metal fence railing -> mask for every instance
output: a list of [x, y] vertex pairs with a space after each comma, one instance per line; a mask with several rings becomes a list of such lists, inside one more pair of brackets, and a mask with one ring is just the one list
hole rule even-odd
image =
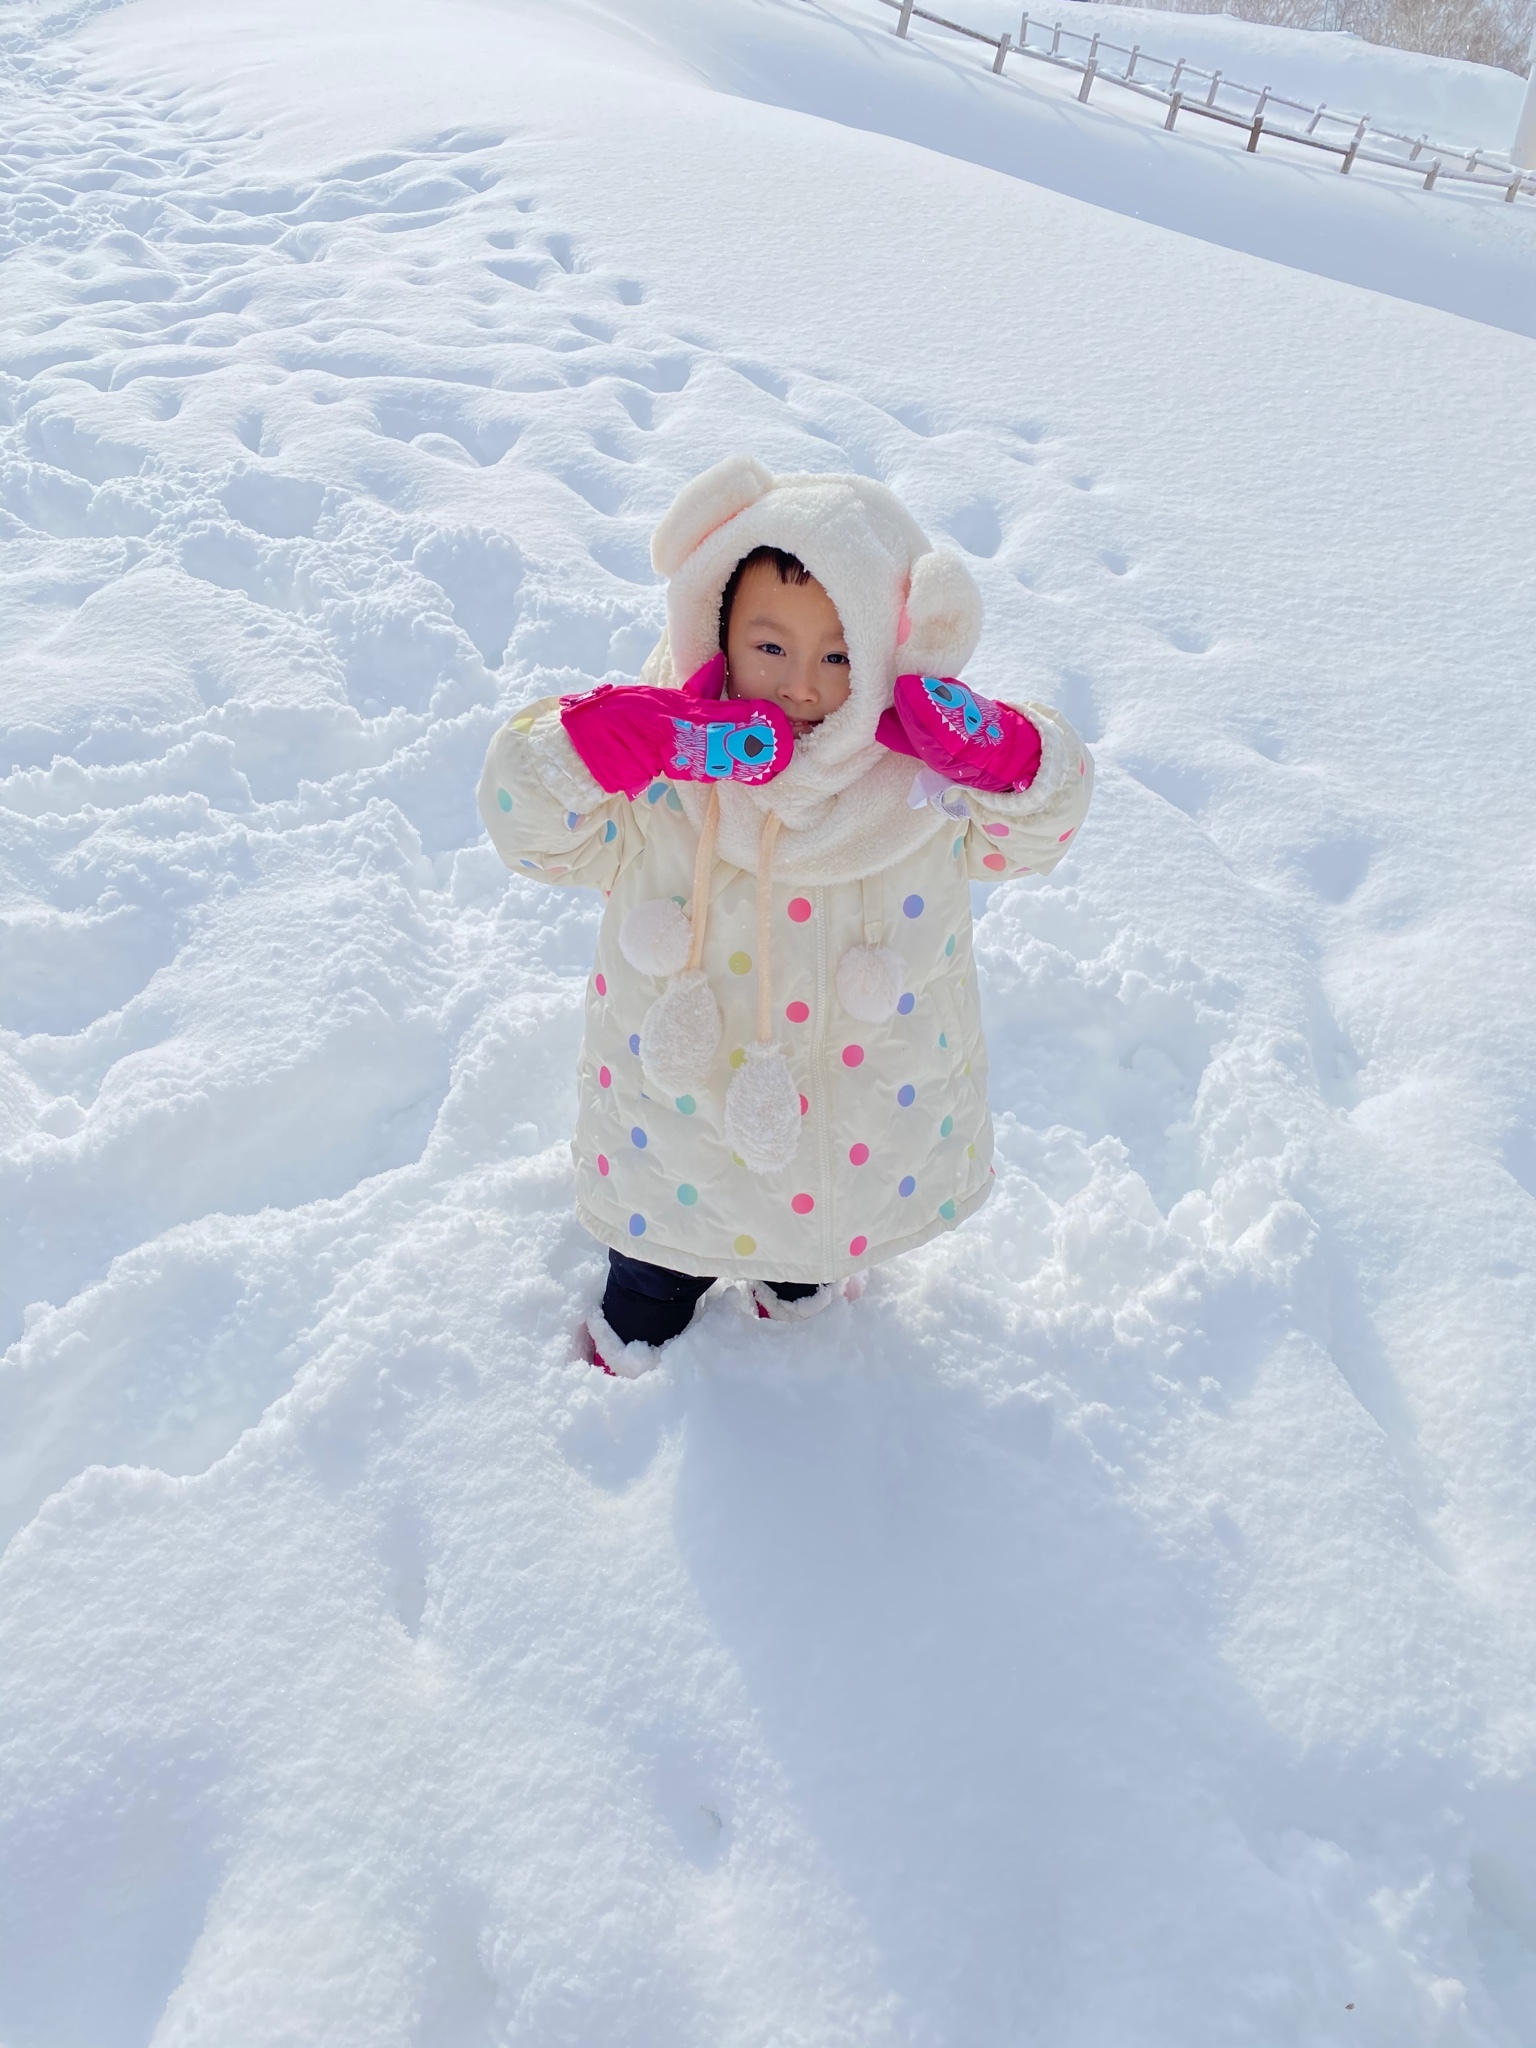
[[898, 15], [894, 33], [905, 39], [916, 20], [993, 49], [992, 71], [1000, 75], [1011, 56], [1035, 61], [1081, 75], [1078, 102], [1087, 103], [1096, 83], [1103, 83], [1166, 107], [1163, 129], [1172, 131], [1181, 119], [1192, 118], [1246, 132], [1246, 151], [1256, 153], [1262, 138], [1336, 156], [1346, 176], [1359, 165], [1379, 166], [1416, 177], [1430, 191], [1443, 181], [1497, 191], [1507, 201], [1536, 196], [1536, 172], [1513, 166], [1505, 152], [1432, 142], [1427, 135], [1413, 136], [1374, 124], [1368, 116], [1295, 101], [1266, 87], [1253, 87], [1187, 62], [1152, 55], [1138, 44], [1129, 48], [1070, 28], [1060, 21], [1038, 21], [1023, 13], [1017, 38], [1007, 31], [996, 37], [918, 6], [914, 0], [878, 0]]

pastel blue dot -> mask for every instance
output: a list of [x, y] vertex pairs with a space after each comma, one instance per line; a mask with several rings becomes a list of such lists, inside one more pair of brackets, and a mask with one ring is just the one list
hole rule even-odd
[[676, 1098], [676, 1107], [683, 1115], [694, 1115], [697, 1106], [695, 1099], [690, 1095], [685, 1094]]
[[634, 1214], [629, 1219], [628, 1228], [631, 1235], [637, 1237], [644, 1234], [646, 1229], [646, 1220], [642, 1215]]
[[573, 811], [569, 811], [564, 815], [567, 829], [574, 830], [581, 824], [581, 815]]
[[673, 759], [672, 766], [676, 769], [681, 770], [685, 770], [689, 764], [686, 756], [678, 756]]
[[947, 1049], [948, 1042], [947, 1039], [947, 1034], [941, 1032], [938, 1039], [938, 1044], [941, 1049]]
[[910, 919], [914, 919], [922, 915], [924, 908], [924, 900], [921, 895], [912, 894], [905, 899], [902, 906], [904, 915]]
[[611, 843], [617, 836], [617, 825], [612, 819], [605, 823], [604, 836], [605, 843]]
[[629, 1049], [632, 1054], [638, 1055], [640, 1048], [640, 1040], [638, 1034], [631, 1034], [628, 1041]]
[[939, 1214], [946, 1220], [952, 1220], [956, 1212], [956, 1204], [952, 1199], [948, 1199], [939, 1205]]
[[666, 795], [666, 801], [669, 808], [678, 813], [682, 812], [683, 807], [680, 799], [674, 789], [668, 788]]
[[963, 835], [954, 840], [952, 848], [952, 856], [958, 858], [962, 851], [964, 843]]
[[506, 814], [512, 810], [512, 797], [506, 789], [498, 789], [497, 800], [499, 808]]
[[899, 1104], [904, 1107], [910, 1106], [915, 1099], [915, 1088], [910, 1084], [905, 1084], [898, 1090], [897, 1099]]
[[632, 1142], [637, 1148], [644, 1149], [648, 1142], [647, 1135], [643, 1129], [637, 1126], [632, 1128], [631, 1135]]
[[915, 1190], [915, 1179], [910, 1175], [904, 1177], [898, 1185], [898, 1194], [903, 1197], [910, 1197]]
[[686, 1206], [692, 1206], [698, 1202], [698, 1190], [690, 1184], [681, 1184], [677, 1191], [677, 1197], [680, 1203]]
[[953, 1133], [953, 1117], [947, 1114], [943, 1119], [940, 1126], [940, 1136], [946, 1138]]
[[901, 996], [897, 1004], [897, 1012], [904, 1016], [911, 1014], [915, 1006], [915, 995], [909, 991]]
[[951, 935], [946, 942], [944, 950], [946, 957], [952, 957], [954, 953], [956, 944], [955, 936]]
[[646, 793], [647, 801], [654, 806], [666, 793], [666, 783], [658, 782], [650, 786]]

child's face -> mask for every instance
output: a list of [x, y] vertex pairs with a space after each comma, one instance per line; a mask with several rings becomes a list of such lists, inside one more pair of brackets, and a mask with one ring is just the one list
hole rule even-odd
[[823, 586], [813, 578], [804, 584], [783, 583], [773, 562], [759, 562], [744, 572], [733, 601], [727, 635], [728, 690], [732, 696], [747, 700], [771, 700], [788, 716], [798, 735], [836, 711], [848, 698], [851, 682], [849, 657], [837, 611]]

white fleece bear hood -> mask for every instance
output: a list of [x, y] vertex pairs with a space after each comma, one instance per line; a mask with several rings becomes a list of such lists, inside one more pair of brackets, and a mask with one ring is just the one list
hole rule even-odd
[[[914, 764], [880, 746], [874, 734], [899, 672], [958, 674], [975, 648], [983, 618], [979, 590], [958, 556], [935, 548], [894, 494], [874, 481], [854, 475], [773, 475], [752, 457], [736, 455], [687, 484], [656, 528], [652, 540], [652, 563], [668, 580], [668, 634], [648, 668], [646, 681], [683, 681], [719, 652], [719, 610], [724, 588], [738, 562], [758, 547], [780, 548], [796, 556], [826, 589], [840, 617], [850, 657], [850, 694], [845, 704], [798, 744], [790, 767], [768, 785], [722, 788], [719, 852], [737, 865], [753, 868], [762, 816], [770, 810], [783, 821], [777, 866], [808, 881], [848, 880], [880, 867], [934, 828], [906, 806]], [[701, 822], [707, 793], [692, 786], [682, 792], [696, 823]]]

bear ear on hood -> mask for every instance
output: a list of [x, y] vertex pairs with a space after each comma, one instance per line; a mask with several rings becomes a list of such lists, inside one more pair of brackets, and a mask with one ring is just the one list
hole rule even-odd
[[711, 533], [761, 498], [773, 485], [773, 475], [751, 456], [739, 455], [727, 458], [697, 477], [684, 487], [652, 533], [651, 560], [657, 573], [670, 579]]
[[959, 556], [948, 550], [930, 550], [914, 563], [906, 608], [911, 631], [897, 652], [902, 672], [957, 677], [975, 649], [982, 627], [983, 609], [980, 591]]

